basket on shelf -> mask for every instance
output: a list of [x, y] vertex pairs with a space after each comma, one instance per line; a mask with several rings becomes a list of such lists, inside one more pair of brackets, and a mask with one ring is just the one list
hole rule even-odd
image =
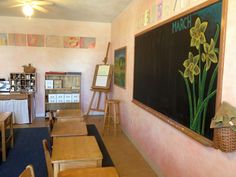
[[22, 67], [24, 68], [24, 72], [27, 73], [35, 73], [36, 72], [36, 68], [35, 68], [30, 64], [27, 65], [29, 66], [23, 65]]
[[215, 115], [215, 116], [212, 120], [211, 124], [211, 128], [214, 128], [214, 132], [213, 141], [216, 147], [217, 148], [218, 148], [224, 152], [231, 152], [236, 150], [236, 108], [230, 105], [229, 103], [223, 102], [220, 106]]
[[234, 131], [229, 127], [223, 127], [219, 128], [215, 128], [214, 131], [214, 135], [213, 139], [215, 146], [224, 152], [231, 152], [236, 150], [236, 132]]

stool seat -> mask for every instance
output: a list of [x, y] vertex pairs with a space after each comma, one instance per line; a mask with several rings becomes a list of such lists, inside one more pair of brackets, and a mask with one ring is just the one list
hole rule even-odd
[[113, 123], [114, 133], [116, 136], [117, 124], [119, 124], [120, 115], [119, 106], [120, 100], [116, 99], [106, 99], [105, 102], [104, 120], [103, 127], [103, 135], [105, 131], [106, 126], [107, 127], [110, 128], [110, 125], [112, 121]]
[[108, 99], [107, 98], [106, 103], [111, 104], [117, 104], [121, 101], [120, 100], [116, 99]]

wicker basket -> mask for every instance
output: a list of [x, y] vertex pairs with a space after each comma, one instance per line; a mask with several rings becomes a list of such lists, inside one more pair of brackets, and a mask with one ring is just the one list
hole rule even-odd
[[215, 128], [214, 131], [214, 135], [213, 139], [215, 146], [224, 152], [231, 152], [236, 150], [236, 132], [234, 131], [229, 127], [224, 127], [220, 128]]
[[24, 72], [27, 73], [35, 73], [36, 69], [30, 64], [28, 66], [24, 65], [25, 66], [21, 66], [24, 68]]

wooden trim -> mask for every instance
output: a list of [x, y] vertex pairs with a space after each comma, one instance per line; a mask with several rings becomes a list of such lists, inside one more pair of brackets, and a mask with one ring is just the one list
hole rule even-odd
[[[126, 78], [127, 72], [127, 46], [123, 46], [125, 47], [121, 47], [119, 48], [114, 50], [114, 69], [115, 67], [115, 53], [116, 51], [121, 49], [125, 49], [126, 53], [125, 58], [125, 86], [123, 87], [120, 86], [115, 84], [115, 80], [113, 78], [114, 85], [120, 88], [125, 89], [126, 89], [126, 84], [127, 86], [126, 81], [127, 76]], [[114, 71], [114, 75], [115, 77], [115, 73]]]
[[141, 108], [145, 110], [155, 116], [159, 118], [165, 122], [169, 124], [175, 128], [179, 130], [190, 137], [194, 139], [200, 143], [206, 146], [213, 147], [214, 147], [213, 141], [210, 140], [204, 137], [199, 134], [198, 134], [190, 129], [171, 119], [165, 115], [149, 107], [134, 99], [133, 98], [132, 102]]
[[[222, 82], [223, 76], [224, 60], [225, 50], [226, 30], [227, 16], [228, 0], [222, 0], [222, 12], [221, 23], [220, 42], [219, 47], [220, 51], [219, 56], [219, 64], [217, 80], [217, 89], [216, 102], [215, 106], [217, 111], [222, 99]], [[194, 139], [198, 142], [206, 146], [215, 147], [214, 143], [210, 140], [186, 127], [183, 125], [177, 122], [165, 115], [145, 105], [138, 101], [133, 98], [132, 102], [143, 109], [167, 123], [179, 130], [183, 132], [185, 134]], [[188, 14], [196, 11], [213, 4], [217, 2], [219, 2], [219, 0], [209, 0], [207, 1], [202, 3], [194, 7], [190, 8], [190, 9], [164, 21], [145, 30], [141, 32], [136, 34], [135, 37], [139, 36], [156, 28], [179, 18]]]
[[220, 51], [219, 56], [219, 66], [218, 70], [217, 87], [216, 104], [215, 106], [217, 111], [218, 107], [219, 108], [222, 98], [222, 92], [223, 78], [224, 62], [225, 50], [226, 32], [227, 23], [228, 5], [228, 0], [223, 0], [222, 3], [222, 12], [221, 25], [220, 42], [219, 47]]
[[185, 11], [178, 14], [177, 15], [167, 19], [147, 29], [143, 31], [136, 34], [135, 33], [135, 37], [139, 36], [156, 28], [172, 21], [177, 19], [190, 13], [194, 12], [203, 8], [210, 5], [215, 3], [219, 1], [220, 0], [209, 0], [207, 1], [202, 3]]

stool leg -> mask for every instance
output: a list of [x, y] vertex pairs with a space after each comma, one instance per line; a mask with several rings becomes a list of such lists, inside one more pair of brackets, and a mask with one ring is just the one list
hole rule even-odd
[[116, 128], [117, 124], [117, 115], [116, 104], [113, 105], [114, 112], [112, 113], [114, 113], [113, 117], [114, 131], [114, 135], [116, 135], [117, 131], [117, 126]]
[[116, 113], [117, 120], [117, 124], [121, 123], [120, 122], [120, 107], [118, 102], [115, 106], [116, 106], [116, 111], [117, 115]]
[[119, 131], [120, 133], [121, 131], [119, 124], [120, 126], [120, 110], [119, 101], [116, 105], [116, 114], [117, 112], [116, 116], [117, 120], [116, 120]]
[[111, 114], [111, 108], [112, 108], [110, 103], [108, 103], [108, 117], [107, 118], [108, 122], [107, 120], [108, 128], [109, 133], [110, 131], [110, 127], [112, 115]]
[[104, 114], [103, 127], [103, 135], [105, 131], [106, 122], [109, 120], [107, 120], [108, 118], [108, 105], [106, 102], [105, 107]]

